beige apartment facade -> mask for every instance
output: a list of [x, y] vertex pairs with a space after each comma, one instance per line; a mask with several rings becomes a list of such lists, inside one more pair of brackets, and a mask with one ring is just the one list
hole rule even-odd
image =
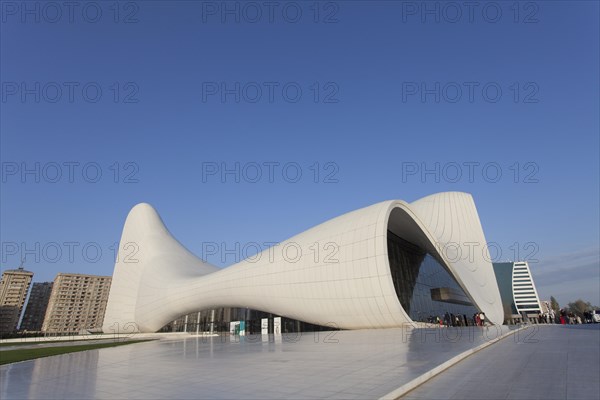
[[112, 278], [108, 276], [103, 276], [69, 273], [58, 273], [54, 281], [42, 328], [45, 333], [68, 334], [75, 334], [88, 331], [99, 331], [102, 326]]
[[33, 276], [33, 272], [24, 270], [22, 266], [17, 269], [4, 270], [0, 283], [0, 335], [10, 334], [16, 331], [20, 317]]

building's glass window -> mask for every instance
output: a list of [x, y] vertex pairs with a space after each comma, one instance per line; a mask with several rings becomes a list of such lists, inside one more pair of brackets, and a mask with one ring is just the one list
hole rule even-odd
[[[472, 324], [472, 316], [478, 311], [471, 301], [453, 277], [433, 256], [417, 246], [388, 231], [388, 253], [392, 277], [397, 295], [402, 306], [413, 321], [432, 322], [438, 317], [443, 320], [448, 317], [459, 317], [460, 325], [464, 324], [465, 319]], [[454, 324], [455, 318], [451, 318]]]

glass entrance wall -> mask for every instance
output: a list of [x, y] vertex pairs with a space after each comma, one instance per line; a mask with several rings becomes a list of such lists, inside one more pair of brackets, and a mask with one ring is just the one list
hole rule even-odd
[[[230, 326], [230, 322], [237, 321], [244, 321], [246, 334], [261, 334], [261, 320], [264, 318], [268, 319], [269, 323], [268, 331], [272, 334], [274, 330], [273, 319], [279, 316], [271, 313], [245, 308], [217, 308], [217, 309], [197, 311], [180, 317], [161, 328], [160, 332], [184, 332], [195, 333], [212, 332], [216, 333], [223, 332], [229, 332]], [[327, 326], [321, 326], [289, 318], [282, 317], [281, 333], [307, 332], [328, 331], [340, 329], [333, 325]]]
[[473, 325], [473, 315], [479, 311], [472, 303], [461, 287], [452, 276], [431, 254], [419, 247], [405, 240], [388, 230], [387, 234], [388, 242], [388, 253], [392, 277], [396, 293], [402, 306], [412, 320], [422, 322], [437, 322], [436, 316], [452, 325]]

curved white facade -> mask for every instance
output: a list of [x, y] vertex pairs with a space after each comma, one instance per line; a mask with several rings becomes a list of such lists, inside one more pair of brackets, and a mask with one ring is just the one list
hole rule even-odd
[[138, 330], [152, 333], [181, 315], [200, 310], [223, 307], [236, 307], [256, 309], [319, 325], [333, 324], [344, 329], [396, 327], [412, 321], [402, 307], [394, 287], [388, 255], [388, 231], [434, 255], [452, 275], [476, 307], [485, 312], [489, 321], [499, 324], [503, 321], [502, 304], [478, 215], [471, 194], [448, 192], [429, 196], [410, 204], [399, 200], [386, 201], [345, 214], [316, 226], [276, 246], [232, 266], [221, 269], [208, 264], [194, 256], [172, 237], [153, 208], [145, 203], [135, 206], [127, 217], [119, 248], [124, 250], [129, 242], [138, 250], [133, 261], [120, 256], [116, 264], [103, 328], [105, 332]]

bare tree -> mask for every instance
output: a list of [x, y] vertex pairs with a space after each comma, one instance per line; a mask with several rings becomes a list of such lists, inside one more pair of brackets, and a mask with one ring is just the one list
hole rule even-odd
[[584, 312], [590, 311], [594, 308], [591, 304], [590, 302], [586, 302], [581, 299], [579, 299], [574, 302], [570, 302], [568, 305], [568, 310], [574, 314], [579, 316], [583, 318], [584, 316]]

